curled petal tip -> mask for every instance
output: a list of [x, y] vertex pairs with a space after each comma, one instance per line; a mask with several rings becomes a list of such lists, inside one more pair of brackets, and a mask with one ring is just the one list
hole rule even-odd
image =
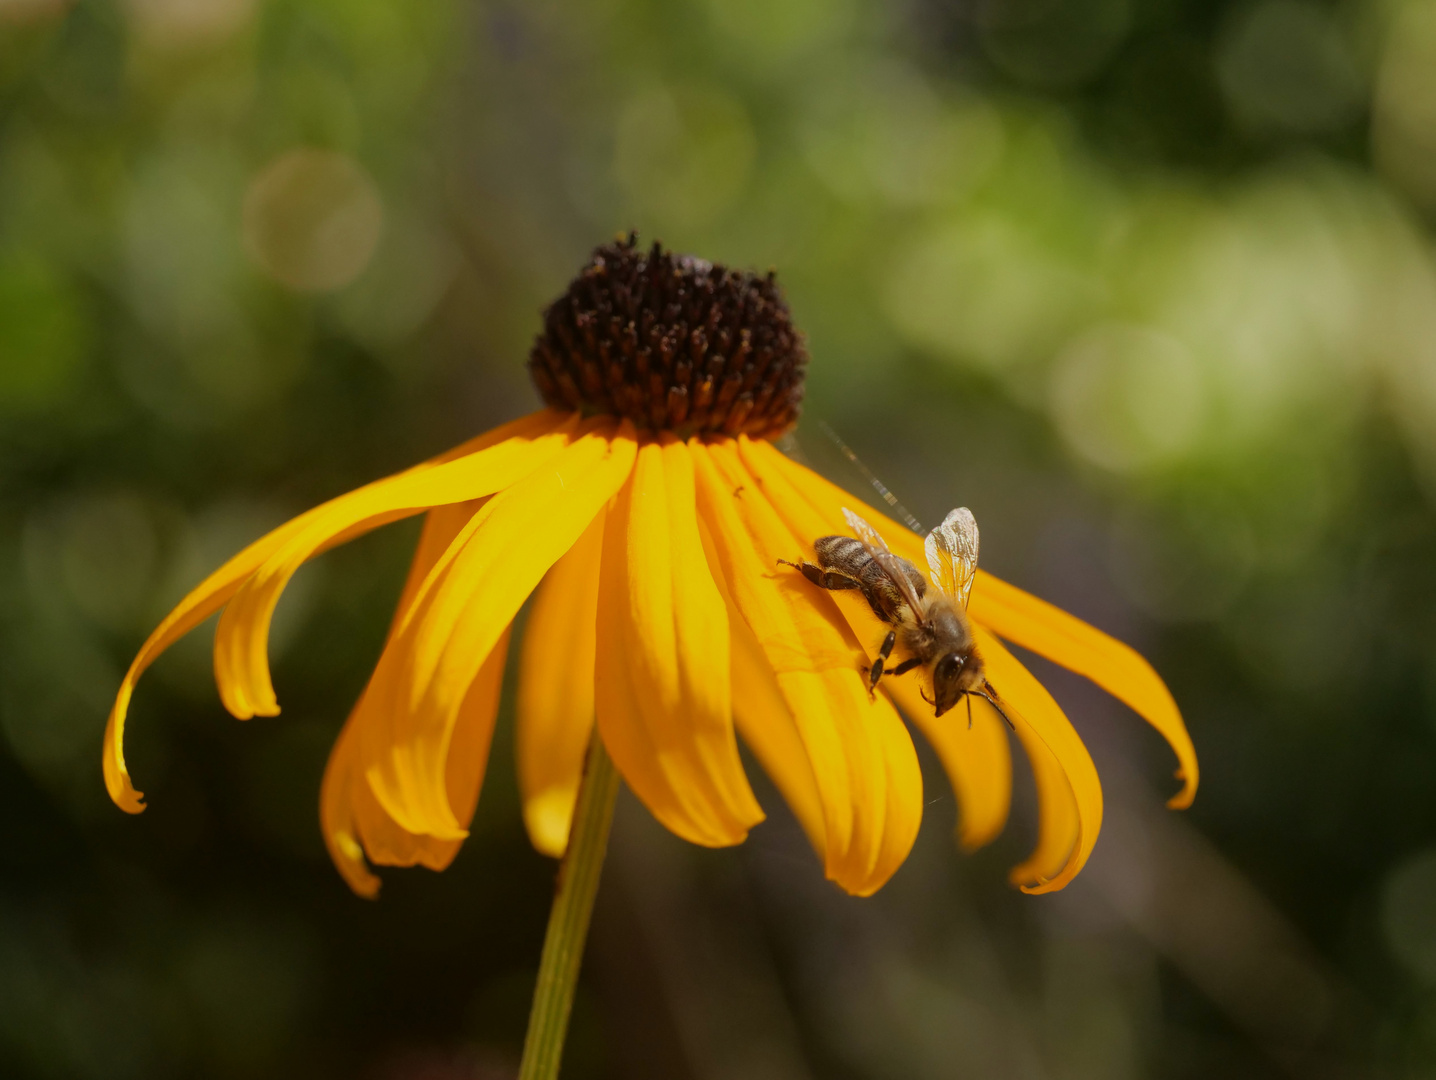
[[133, 787], [127, 774], [113, 772], [107, 761], [105, 771], [106, 785], [112, 801], [122, 810], [131, 814], [139, 814], [145, 810], [144, 794]]
[[124, 762], [121, 737], [124, 718], [121, 706], [117, 706], [110, 714], [104, 738], [102, 762], [103, 775], [107, 790], [113, 802], [126, 813], [139, 814], [145, 809], [144, 794], [134, 788]]
[[1173, 774], [1176, 779], [1182, 782], [1183, 787], [1166, 801], [1166, 806], [1170, 809], [1187, 809], [1193, 803], [1197, 788], [1197, 781], [1195, 773], [1180, 767]]
[[113, 800], [119, 808], [130, 814], [140, 814], [147, 808], [143, 793], [130, 788], [124, 792], [118, 796], [112, 795]]
[[1184, 810], [1189, 808], [1194, 801], [1195, 789], [1189, 785], [1168, 799], [1166, 803], [1167, 808], [1174, 810]]
[[1074, 875], [1065, 872], [1051, 877], [1042, 874], [1027, 876], [1014, 873], [1010, 875], [1010, 882], [1015, 885], [1024, 893], [1031, 895], [1039, 895], [1057, 891], [1065, 887]]
[[1085, 859], [1075, 867], [1070, 864], [1052, 877], [1040, 875], [1024, 883], [1021, 879], [1015, 876], [1010, 880], [1017, 885], [1021, 891], [1030, 895], [1038, 895], [1060, 891], [1067, 887], [1085, 865]]
[[347, 884], [356, 895], [367, 900], [377, 900], [381, 884], [380, 879], [368, 870], [361, 844], [351, 832], [337, 831], [330, 837], [331, 851], [335, 858], [336, 865]]
[[122, 763], [117, 763], [107, 756], [104, 765], [104, 778], [109, 795], [117, 807], [130, 814], [139, 814], [145, 810], [144, 794], [134, 788]]

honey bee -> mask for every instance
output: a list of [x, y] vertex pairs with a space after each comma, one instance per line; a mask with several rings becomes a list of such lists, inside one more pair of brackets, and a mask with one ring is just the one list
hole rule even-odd
[[954, 509], [926, 538], [925, 547], [932, 587], [913, 563], [892, 553], [875, 528], [845, 507], [842, 512], [855, 536], [832, 535], [820, 537], [813, 543], [817, 562], [778, 560], [797, 569], [812, 583], [828, 590], [860, 589], [877, 618], [893, 626], [866, 672], [870, 692], [874, 692], [898, 643], [908, 657], [886, 673], [895, 677], [922, 666], [933, 688], [933, 697], [922, 694], [940, 717], [969, 694], [986, 699], [1012, 727], [999, 696], [986, 678], [984, 665], [976, 646], [966, 610], [976, 572], [979, 546], [978, 528], [971, 512], [965, 507]]

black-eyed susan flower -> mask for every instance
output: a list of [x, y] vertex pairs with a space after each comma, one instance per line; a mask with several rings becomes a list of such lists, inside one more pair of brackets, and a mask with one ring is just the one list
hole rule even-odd
[[[103, 770], [112, 799], [131, 813], [144, 807], [125, 765], [121, 738], [134, 682], [167, 646], [219, 610], [213, 662], [223, 704], [239, 719], [279, 713], [266, 656], [270, 619], [285, 585], [304, 560], [386, 523], [425, 513], [423, 532], [380, 660], [335, 743], [321, 791], [322, 830], [336, 865], [355, 891], [372, 897], [379, 886], [369, 864], [447, 866], [465, 837], [484, 776], [513, 622], [531, 599], [520, 661], [517, 746], [525, 825], [536, 848], [552, 856], [564, 853], [593, 725], [622, 777], [664, 826], [704, 846], [737, 845], [764, 816], [739, 757], [740, 736], [792, 808], [832, 880], [853, 895], [874, 893], [904, 861], [916, 837], [924, 799], [916, 751], [898, 707], [937, 749], [959, 799], [958, 840], [969, 849], [993, 839], [1008, 817], [1012, 769], [1006, 729], [988, 704], [937, 718], [916, 676], [885, 679], [873, 695], [863, 672], [887, 632], [858, 593], [824, 593], [778, 562], [810, 555], [816, 537], [847, 531], [842, 509], [856, 500], [779, 452], [770, 441], [797, 421], [807, 355], [773, 280], [637, 246], [632, 238], [600, 248], [566, 294], [550, 307], [528, 365], [547, 407], [420, 465], [324, 503], [248, 546], [185, 598], [143, 646], [122, 683], [106, 732]], [[1169, 692], [1148, 664], [1123, 644], [1012, 586], [979, 572], [969, 606], [978, 648], [1034, 769], [1040, 806], [1037, 850], [1012, 875], [1029, 892], [1059, 889], [1081, 869], [1099, 835], [1103, 797], [1092, 759], [1058, 704], [1002, 643], [1014, 643], [1093, 679], [1156, 727], [1176, 751], [1182, 787], [1169, 805], [1187, 806], [1198, 783], [1195, 753]], [[898, 553], [922, 565], [920, 538], [864, 508]]]

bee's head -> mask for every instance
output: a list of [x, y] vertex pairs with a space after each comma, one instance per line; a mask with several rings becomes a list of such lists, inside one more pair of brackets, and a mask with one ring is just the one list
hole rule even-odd
[[939, 717], [955, 705], [965, 693], [981, 685], [984, 676], [982, 664], [974, 652], [952, 652], [945, 653], [934, 665], [932, 676], [935, 710], [935, 715]]

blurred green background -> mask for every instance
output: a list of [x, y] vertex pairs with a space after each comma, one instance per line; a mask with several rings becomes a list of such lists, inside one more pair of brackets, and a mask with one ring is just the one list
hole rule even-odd
[[327, 748], [375, 659], [418, 527], [399, 524], [318, 560], [289, 589], [273, 640], [282, 717], [238, 724], [222, 712], [210, 680], [206, 630], [176, 647], [139, 686], [129, 760], [152, 809], [133, 819], [108, 804], [99, 774], [100, 731], [124, 666], [167, 608], [222, 559], [286, 516], [536, 406], [521, 366], [544, 306], [598, 243], [631, 226], [680, 250], [759, 269], [776, 266], [814, 357], [800, 451], [836, 481], [862, 487], [814, 424], [827, 420], [925, 522], [966, 503], [983, 525], [985, 565], [1138, 646], [1168, 679], [1196, 738], [1204, 780], [1191, 812], [1166, 812], [1171, 756], [1144, 724], [1079, 680], [1038, 664], [1093, 749], [1109, 804], [1092, 864], [1062, 895], [1027, 898], [1004, 881], [1034, 835], [1030, 780], [1020, 765], [1013, 825], [991, 850], [957, 854], [947, 782], [923, 747], [929, 809], [914, 856], [874, 900], [838, 895], [769, 788], [770, 820], [739, 850], [702, 852], [664, 833], [625, 795], [597, 915], [565, 1075], [577, 1078], [921, 1078], [1436, 1077], [1436, 3], [1431, 0], [547, 0], [0, 0], [0, 1074], [33, 1078], [332, 1077], [415, 1080], [513, 1075], [554, 871], [526, 846], [504, 724], [471, 839], [450, 872], [389, 871], [378, 903], [356, 900], [325, 861], [316, 798]]

